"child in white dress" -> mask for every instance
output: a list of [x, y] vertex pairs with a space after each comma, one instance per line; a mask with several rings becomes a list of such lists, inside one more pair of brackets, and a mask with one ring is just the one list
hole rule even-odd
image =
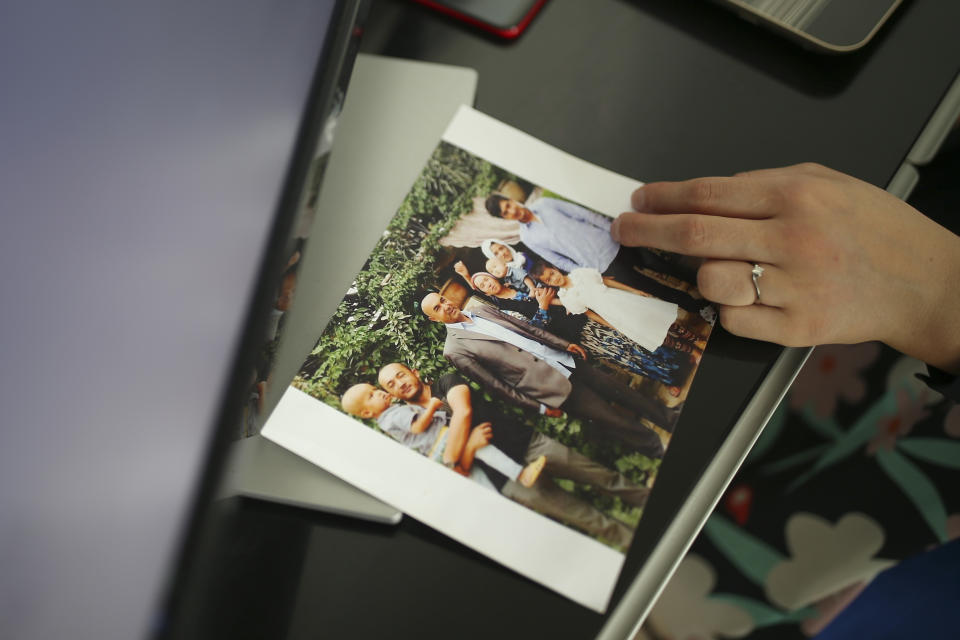
[[585, 313], [592, 318], [615, 329], [645, 349], [652, 352], [662, 345], [672, 325], [677, 321], [678, 305], [658, 299], [602, 275], [597, 270], [589, 268], [578, 268], [565, 275], [556, 268], [538, 262], [531, 271], [531, 275], [544, 284], [558, 288], [558, 297], [569, 313]]

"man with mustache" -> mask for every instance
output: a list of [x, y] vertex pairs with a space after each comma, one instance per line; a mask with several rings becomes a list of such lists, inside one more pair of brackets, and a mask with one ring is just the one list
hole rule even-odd
[[[625, 504], [643, 508], [650, 490], [634, 484], [621, 474], [602, 466], [576, 451], [505, 416], [489, 403], [484, 401], [458, 374], [447, 374], [431, 385], [421, 380], [418, 372], [400, 363], [392, 363], [381, 368], [378, 378], [379, 385], [395, 398], [402, 400], [422, 416], [439, 402], [450, 425], [462, 422], [469, 428], [483, 424], [489, 425], [491, 432], [489, 443], [513, 459], [528, 465], [544, 457], [545, 464], [538, 480], [528, 487], [497, 474], [487, 474], [502, 495], [552, 518], [562, 521], [592, 536], [602, 538], [622, 548], [628, 547], [634, 530], [601, 512], [585, 501], [560, 489], [550, 478], [563, 478], [591, 486], [598, 491], [620, 498]], [[447, 446], [454, 446], [449, 440]]]
[[583, 347], [491, 308], [483, 307], [467, 312], [434, 291], [426, 295], [421, 302], [421, 309], [431, 320], [446, 324], [447, 334], [443, 354], [458, 370], [490, 391], [520, 406], [555, 418], [567, 413], [581, 419], [594, 435], [624, 444], [652, 458], [662, 457], [664, 449], [659, 436], [651, 429], [641, 423], [641, 417], [671, 430], [677, 414], [657, 401], [634, 391], [615, 377], [592, 367], [579, 365], [574, 358], [587, 359]]

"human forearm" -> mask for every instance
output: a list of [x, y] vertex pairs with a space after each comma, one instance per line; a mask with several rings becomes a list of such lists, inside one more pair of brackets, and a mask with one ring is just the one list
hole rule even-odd
[[462, 261], [458, 261], [454, 266], [455, 272], [462, 277], [468, 286], [472, 289], [476, 289], [472, 281], [471, 275], [466, 265]]
[[612, 327], [604, 318], [592, 310], [588, 309], [585, 313], [589, 319], [593, 320], [603, 325], [608, 327]]
[[622, 290], [638, 295], [649, 297], [649, 294], [620, 282], [613, 278], [605, 275], [602, 280], [605, 285], [611, 288]]
[[918, 255], [911, 269], [901, 273], [901, 279], [891, 285], [899, 294], [903, 303], [894, 306], [887, 324], [891, 334], [880, 339], [895, 349], [949, 373], [960, 374], [960, 263], [960, 238], [944, 229], [932, 229], [928, 241], [931, 245], [927, 255]]
[[411, 432], [415, 434], [419, 434], [425, 431], [430, 425], [437, 409], [439, 405], [431, 404], [418, 416], [414, 419], [411, 425]]
[[465, 451], [465, 447], [470, 432], [472, 420], [472, 413], [468, 411], [454, 414], [450, 421], [446, 446], [443, 457], [445, 462], [462, 462], [461, 458]]
[[449, 463], [459, 461], [462, 456], [473, 426], [472, 401], [469, 387], [465, 384], [457, 384], [446, 393], [446, 399], [451, 409], [447, 442], [444, 454], [444, 460]]
[[456, 466], [456, 470], [464, 475], [468, 475], [476, 458], [485, 455], [479, 452], [485, 451], [493, 436], [492, 428], [490, 422], [485, 422], [473, 428], [467, 441], [458, 463]]
[[463, 450], [456, 465], [463, 474], [469, 473], [475, 460], [476, 453], [484, 445], [472, 442], [468, 442], [463, 448]]

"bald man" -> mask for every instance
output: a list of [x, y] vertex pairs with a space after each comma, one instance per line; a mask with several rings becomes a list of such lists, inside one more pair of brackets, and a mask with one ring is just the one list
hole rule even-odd
[[573, 356], [585, 361], [586, 353], [582, 347], [492, 308], [483, 306], [471, 312], [464, 311], [437, 292], [426, 294], [420, 308], [429, 319], [446, 324], [447, 334], [443, 354], [457, 369], [495, 394], [519, 406], [553, 417], [559, 417], [567, 413], [581, 419], [592, 435], [621, 443], [651, 458], [661, 458], [664, 450], [659, 435], [640, 422], [641, 417], [671, 432], [677, 413], [662, 404], [631, 389], [614, 376], [577, 362]]
[[[505, 415], [471, 388], [459, 375], [450, 372], [431, 384], [423, 383], [418, 372], [400, 363], [392, 363], [380, 369], [378, 383], [395, 398], [402, 400], [412, 413], [406, 416], [395, 415], [403, 420], [395, 428], [412, 430], [411, 415], [426, 416], [439, 404], [452, 431], [455, 424], [463, 424], [469, 429], [477, 429], [472, 425], [489, 425], [491, 436], [489, 443], [511, 458], [530, 464], [542, 459], [546, 462], [538, 480], [529, 486], [493, 475], [489, 476], [501, 494], [540, 513], [566, 523], [592, 536], [602, 538], [623, 548], [629, 545], [634, 531], [595, 508], [589, 503], [559, 488], [552, 478], [562, 478], [589, 485], [599, 492], [618, 497], [627, 505], [644, 507], [650, 489], [632, 483], [624, 476], [593, 461], [581, 454]], [[488, 460], [477, 455], [482, 464], [488, 464]]]
[[[546, 461], [543, 454], [521, 464], [522, 457], [512, 457], [491, 444], [492, 432], [489, 423], [472, 426], [469, 420], [456, 420], [448, 427], [447, 413], [438, 410], [444, 405], [438, 398], [421, 408], [406, 404], [395, 404], [390, 395], [368, 383], [359, 383], [349, 388], [341, 397], [341, 407], [349, 414], [359, 418], [376, 420], [381, 430], [398, 442], [428, 457], [442, 462], [445, 466], [490, 488], [499, 489], [507, 480], [516, 482], [523, 487], [532, 487], [544, 468]], [[487, 473], [477, 473], [472, 469], [475, 458], [484, 462]]]

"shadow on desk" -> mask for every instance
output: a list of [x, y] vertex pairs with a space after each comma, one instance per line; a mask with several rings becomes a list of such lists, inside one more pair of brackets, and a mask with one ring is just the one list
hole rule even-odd
[[[603, 617], [582, 607], [570, 608], [566, 599], [512, 572], [408, 516], [397, 526], [383, 525], [242, 498], [232, 498], [217, 504], [217, 537], [205, 555], [178, 625], [177, 638], [279, 639], [456, 637], [460, 640], [512, 637], [511, 626], [523, 637], [536, 637], [532, 629], [550, 629], [550, 611], [564, 610], [565, 638], [591, 638], [599, 631]], [[420, 594], [418, 607], [409, 607], [409, 592]], [[364, 594], [365, 606], [357, 607], [356, 594]], [[476, 589], [477, 584], [497, 585], [495, 589]], [[390, 572], [382, 572], [377, 568], [390, 564]], [[464, 588], [468, 579], [474, 588]], [[368, 615], [357, 616], [358, 609]]]

